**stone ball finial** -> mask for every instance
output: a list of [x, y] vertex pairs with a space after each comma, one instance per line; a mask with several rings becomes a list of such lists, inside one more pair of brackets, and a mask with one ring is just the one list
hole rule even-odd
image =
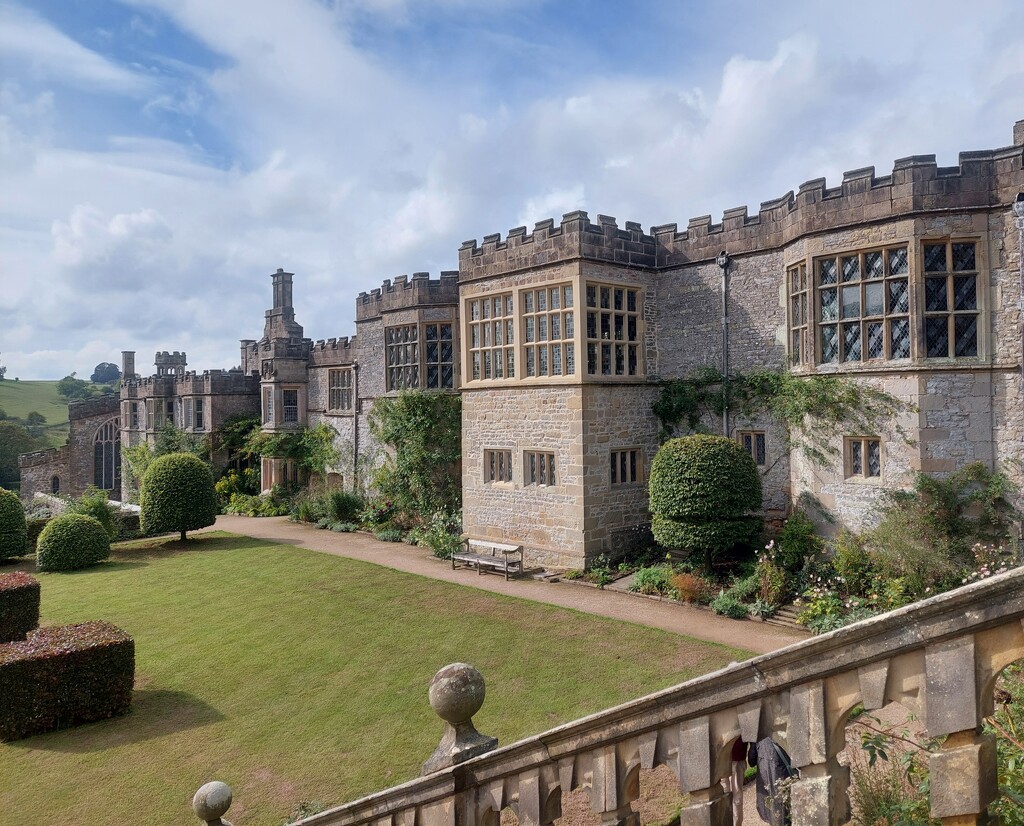
[[219, 823], [221, 818], [230, 808], [232, 801], [232, 791], [228, 785], [219, 781], [213, 781], [205, 784], [195, 793], [192, 803], [193, 810], [198, 818], [208, 823]]
[[432, 678], [429, 689], [429, 702], [435, 713], [445, 721], [454, 726], [467, 722], [479, 711], [483, 704], [485, 696], [485, 683], [482, 675], [474, 666], [464, 663], [453, 663], [442, 668]]

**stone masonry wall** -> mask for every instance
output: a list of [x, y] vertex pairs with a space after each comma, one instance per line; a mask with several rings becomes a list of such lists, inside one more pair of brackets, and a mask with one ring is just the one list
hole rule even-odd
[[[468, 536], [524, 545], [527, 564], [580, 568], [584, 566], [584, 462], [582, 452], [582, 422], [583, 392], [579, 386], [521, 387], [514, 392], [463, 390], [463, 526]], [[524, 452], [528, 450], [550, 451], [556, 455], [556, 486], [524, 486]], [[485, 449], [506, 449], [512, 452], [513, 478], [512, 483], [484, 483], [484, 453]]]

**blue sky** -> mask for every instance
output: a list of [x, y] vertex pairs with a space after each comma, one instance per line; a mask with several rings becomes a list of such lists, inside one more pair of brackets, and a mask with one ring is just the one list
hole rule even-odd
[[131, 0], [0, 0], [0, 362], [22, 379], [89, 373], [98, 361], [119, 361], [120, 349], [135, 349], [144, 371], [156, 349], [186, 349], [194, 369], [233, 366], [239, 338], [257, 338], [270, 296], [269, 274], [280, 266], [296, 273], [295, 303], [299, 320], [313, 339], [351, 334], [354, 295], [398, 274], [456, 268], [459, 243], [580, 208], [652, 226], [773, 199], [807, 180], [873, 164], [885, 175], [896, 157], [930, 152], [952, 165], [958, 151], [1007, 145], [1014, 120], [1024, 118], [1024, 4], [1017, 0], [978, 0], [965, 16], [963, 4], [937, 0], [837, 3], [590, 2], [529, 0]]

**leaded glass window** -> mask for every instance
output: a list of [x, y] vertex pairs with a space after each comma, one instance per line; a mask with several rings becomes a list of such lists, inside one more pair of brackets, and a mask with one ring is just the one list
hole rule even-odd
[[623, 485], [641, 481], [642, 473], [641, 452], [637, 449], [610, 451], [610, 484], [615, 485]]
[[351, 368], [331, 369], [328, 375], [328, 410], [334, 412], [352, 410], [352, 390], [353, 372]]
[[419, 369], [419, 340], [417, 324], [387, 327], [385, 333], [387, 387], [388, 391], [419, 388], [420, 384]]
[[552, 453], [533, 451], [524, 452], [524, 485], [551, 486], [556, 485], [555, 455]]
[[510, 450], [484, 450], [484, 481], [488, 483], [495, 482], [512, 482], [512, 455]]
[[428, 389], [452, 389], [454, 385], [454, 361], [453, 328], [451, 323], [428, 323], [423, 326], [423, 348], [425, 379], [424, 385]]
[[877, 478], [881, 476], [881, 441], [876, 437], [851, 437], [846, 439], [845, 449], [846, 473], [846, 478]]
[[945, 358], [974, 357], [979, 354], [978, 318], [979, 314], [976, 243], [961, 241], [927, 242], [923, 245], [924, 277], [924, 351], [927, 358]]
[[470, 374], [472, 380], [489, 380], [515, 377], [515, 341], [514, 300], [511, 292], [498, 295], [479, 297], [467, 302]]
[[766, 433], [763, 431], [737, 431], [736, 437], [743, 447], [750, 455], [757, 466], [764, 466], [766, 463]]
[[566, 284], [526, 290], [520, 293], [522, 317], [522, 337], [526, 377], [575, 375], [575, 322], [573, 286]]
[[586, 287], [586, 354], [588, 375], [603, 376], [637, 376], [643, 374], [640, 352], [640, 320], [642, 312], [642, 293], [637, 289], [611, 285], [588, 283]]
[[809, 294], [806, 264], [800, 264], [789, 269], [788, 274], [790, 301], [789, 305], [790, 321], [790, 360], [793, 365], [808, 364], [812, 362], [812, 346], [808, 335], [809, 323]]
[[[815, 265], [818, 306], [818, 363], [858, 362], [885, 359], [910, 358], [909, 287], [909, 268], [907, 247], [901, 246], [854, 253], [816, 260]], [[801, 330], [796, 322], [794, 298], [800, 295], [790, 269], [792, 348]]]

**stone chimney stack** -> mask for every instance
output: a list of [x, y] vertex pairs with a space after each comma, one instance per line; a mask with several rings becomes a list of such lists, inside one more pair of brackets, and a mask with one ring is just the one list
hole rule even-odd
[[1014, 145], [1020, 146], [1024, 146], [1024, 120], [1019, 120], [1014, 124], [1013, 133], [1013, 139]]
[[126, 351], [121, 352], [122, 358], [122, 380], [128, 380], [136, 377], [135, 364], [135, 351]]
[[293, 274], [278, 268], [276, 273], [272, 274], [273, 292], [273, 307], [265, 312], [265, 321], [264, 338], [271, 340], [281, 339], [292, 340], [301, 340], [303, 336], [303, 329], [295, 320], [295, 315], [292, 303], [292, 284]]

